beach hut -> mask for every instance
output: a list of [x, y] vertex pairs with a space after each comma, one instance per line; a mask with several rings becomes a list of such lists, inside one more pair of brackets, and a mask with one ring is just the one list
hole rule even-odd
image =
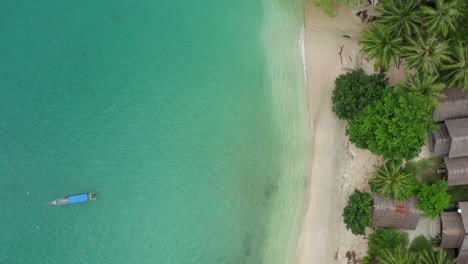
[[458, 119], [446, 120], [445, 123], [446, 126], [451, 139], [449, 155], [450, 158], [454, 158], [459, 157], [468, 156], [468, 118], [464, 118], [462, 119]]
[[373, 195], [373, 200], [372, 217], [375, 225], [381, 227], [394, 227], [398, 229], [414, 230], [416, 227], [422, 215], [422, 211], [416, 208], [418, 202], [416, 198], [412, 195], [408, 200], [398, 201], [394, 201], [383, 196]]
[[467, 234], [468, 226], [468, 202], [460, 202], [459, 204], [460, 212], [445, 212], [441, 214], [441, 243], [440, 247], [447, 249], [457, 249], [458, 253], [457, 264], [468, 264], [468, 238]]
[[454, 88], [450, 88], [443, 91], [446, 96], [441, 102], [442, 106], [435, 110], [434, 115], [434, 119], [438, 122], [453, 119], [468, 117], [468, 92], [463, 92], [459, 89]]
[[429, 131], [428, 134], [428, 144], [430, 152], [431, 152], [435, 155], [440, 156], [444, 156], [448, 155], [450, 151], [451, 139], [445, 123], [440, 123], [436, 124], [437, 128], [435, 131]]
[[448, 157], [444, 158], [447, 178], [447, 182], [449, 186], [457, 185], [461, 185], [468, 184], [468, 157], [454, 158], [446, 158]]
[[447, 249], [459, 248], [462, 244], [465, 237], [465, 231], [461, 217], [459, 213], [455, 212], [442, 212], [441, 215], [441, 242], [440, 247]]

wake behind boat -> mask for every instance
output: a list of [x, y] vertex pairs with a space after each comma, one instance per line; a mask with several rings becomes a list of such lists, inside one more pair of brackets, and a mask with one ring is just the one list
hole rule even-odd
[[66, 196], [61, 198], [59, 198], [48, 203], [50, 205], [54, 205], [54, 206], [71, 204], [83, 202], [92, 201], [97, 199], [96, 194], [98, 193], [94, 192], [89, 192], [91, 193], [84, 193], [70, 196]]

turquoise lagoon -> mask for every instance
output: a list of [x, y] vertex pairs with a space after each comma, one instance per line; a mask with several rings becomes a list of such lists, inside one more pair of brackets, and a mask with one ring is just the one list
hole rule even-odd
[[[295, 1], [208, 0], [188, 2], [166, 0], [112, 1], [93, 0], [71, 1], [42, 1], [2, 0], [0, 11], [0, 189], [0, 263], [61, 263], [123, 263], [280, 264], [292, 262], [306, 200], [308, 151], [310, 140], [300, 43], [303, 7]], [[59, 197], [87, 191], [98, 191], [99, 201], [63, 207], [46, 206], [47, 202]]]

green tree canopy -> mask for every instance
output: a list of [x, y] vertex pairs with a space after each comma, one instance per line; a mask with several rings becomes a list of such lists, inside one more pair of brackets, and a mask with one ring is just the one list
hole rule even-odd
[[389, 33], [396, 37], [411, 36], [416, 32], [420, 32], [420, 26], [422, 22], [420, 11], [421, 0], [380, 0], [376, 10], [381, 11], [382, 15], [378, 17], [378, 22], [386, 27]]
[[460, 41], [452, 47], [450, 56], [442, 67], [444, 71], [443, 80], [446, 81], [449, 86], [454, 86], [464, 90], [468, 90], [468, 46]]
[[371, 214], [371, 194], [366, 192], [361, 192], [356, 189], [353, 194], [349, 197], [348, 204], [344, 209], [342, 215], [344, 219], [344, 222], [348, 230], [351, 230], [352, 233], [356, 235], [365, 235], [365, 227], [372, 227], [373, 225]]
[[412, 174], [402, 170], [402, 164], [398, 162], [388, 162], [378, 166], [374, 166], [373, 178], [369, 180], [369, 184], [372, 192], [382, 195], [389, 198], [393, 200], [403, 200], [408, 198], [412, 194], [415, 183], [414, 182]]
[[356, 117], [351, 120], [347, 131], [350, 141], [360, 148], [368, 149], [375, 154], [382, 155], [385, 159], [392, 160], [405, 159], [409, 160], [415, 158], [418, 154], [425, 141], [427, 130], [434, 128], [432, 117], [432, 105], [427, 99], [398, 86], [392, 89], [386, 89], [385, 94], [382, 100], [368, 106], [359, 113]]
[[375, 257], [379, 258], [383, 256], [385, 250], [392, 250], [398, 248], [406, 248], [408, 242], [408, 238], [406, 234], [400, 232], [393, 228], [388, 228], [384, 229], [380, 228], [374, 233], [369, 235], [369, 239], [368, 246], [369, 244], [368, 253], [369, 257]]
[[418, 263], [416, 254], [415, 254], [411, 252], [406, 248], [399, 246], [399, 247], [391, 249], [384, 249], [378, 258], [380, 264], [414, 264]]
[[378, 100], [382, 99], [385, 89], [387, 89], [388, 81], [384, 73], [368, 75], [361, 69], [355, 71], [340, 75], [335, 81], [335, 88], [332, 95], [333, 106], [333, 110], [340, 119], [351, 119], [367, 106]]
[[419, 34], [413, 38], [407, 38], [407, 44], [402, 47], [402, 56], [408, 64], [408, 68], [414, 68], [424, 75], [429, 75], [438, 74], [443, 62], [449, 60], [449, 47], [447, 41], [439, 38], [434, 35]]
[[406, 82], [402, 83], [401, 86], [406, 89], [417, 94], [424, 96], [430, 101], [435, 108], [441, 105], [441, 101], [445, 96], [441, 91], [446, 88], [446, 84], [438, 82], [438, 77], [434, 75], [421, 75], [416, 71], [414, 75], [410, 75], [410, 74], [406, 72]]
[[333, 17], [337, 15], [338, 13], [336, 9], [337, 7], [341, 6], [345, 6], [350, 9], [355, 9], [359, 8], [360, 5], [361, 7], [362, 1], [360, 0], [314, 0], [314, 3], [316, 7], [317, 7], [329, 16]]
[[435, 251], [432, 250], [428, 251], [426, 250], [420, 253], [420, 257], [417, 263], [420, 264], [456, 264], [456, 260], [453, 259], [449, 257], [444, 249], [439, 249], [441, 250]]
[[428, 32], [433, 33], [438, 35], [440, 34], [446, 37], [450, 31], [456, 31], [457, 27], [463, 18], [463, 13], [461, 9], [461, 3], [457, 0], [435, 0], [435, 9], [429, 6], [423, 5], [421, 9], [424, 15], [424, 25], [427, 29]]
[[420, 184], [420, 185], [416, 192], [416, 196], [419, 201], [417, 208], [423, 211], [423, 216], [433, 218], [437, 217], [448, 205], [450, 201], [450, 196], [447, 192], [448, 188], [447, 182], [443, 180], [440, 180], [429, 186], [425, 183]]
[[401, 37], [396, 37], [386, 28], [378, 24], [375, 24], [369, 29], [364, 30], [364, 33], [359, 42], [362, 46], [361, 50], [369, 54], [370, 58], [376, 59], [375, 66], [387, 70], [392, 62], [397, 63], [397, 59], [400, 53], [400, 46], [402, 42], [403, 38]]

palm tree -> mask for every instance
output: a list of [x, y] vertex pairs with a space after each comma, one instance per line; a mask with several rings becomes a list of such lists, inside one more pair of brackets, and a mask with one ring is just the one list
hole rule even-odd
[[408, 44], [402, 48], [402, 57], [407, 61], [409, 68], [414, 68], [424, 75], [438, 75], [438, 69], [442, 66], [442, 62], [449, 59], [448, 46], [447, 42], [445, 40], [439, 39], [432, 35], [425, 37], [424, 38], [422, 34], [418, 34], [415, 38], [407, 38]]
[[381, 254], [378, 259], [380, 264], [413, 264], [417, 263], [417, 257], [411, 252], [407, 249], [402, 247], [399, 247], [393, 250], [385, 249]]
[[420, 32], [420, 26], [422, 23], [419, 7], [421, 3], [421, 0], [383, 0], [385, 1], [379, 1], [379, 4], [377, 10], [383, 14], [377, 18], [381, 24], [385, 25], [389, 32], [393, 33], [394, 36], [398, 37], [402, 37], [405, 35], [409, 37], [413, 35], [413, 32]]
[[406, 172], [402, 170], [402, 164], [395, 162], [387, 162], [380, 166], [374, 166], [375, 170], [373, 173], [374, 178], [370, 179], [368, 183], [369, 183], [371, 190], [376, 193], [395, 200], [402, 200], [408, 198], [411, 194], [413, 187], [413, 181], [412, 174]]
[[452, 53], [448, 61], [443, 65], [442, 69], [446, 71], [444, 74], [443, 78], [448, 84], [448, 86], [455, 86], [460, 88], [464, 90], [468, 90], [468, 46], [459, 42], [452, 48]]
[[422, 251], [419, 256], [418, 262], [416, 263], [425, 264], [456, 264], [456, 260], [452, 259], [447, 256], [446, 251], [441, 249], [442, 250], [437, 251], [437, 252], [430, 250], [431, 251], [426, 250]]
[[445, 38], [450, 31], [455, 31], [457, 26], [462, 19], [464, 14], [461, 9], [461, 4], [456, 0], [449, 1], [439, 0], [435, 0], [435, 8], [428, 6], [422, 6], [421, 9], [424, 15], [425, 21], [423, 25], [427, 28], [427, 31], [436, 34], [442, 34]]
[[441, 91], [446, 88], [446, 85], [437, 81], [437, 76], [431, 75], [421, 75], [416, 71], [414, 75], [411, 75], [407, 72], [405, 73], [407, 81], [401, 84], [403, 88], [421, 95], [426, 97], [432, 104], [435, 108], [439, 107], [441, 104], [440, 100], [446, 96]]
[[390, 34], [381, 26], [375, 23], [370, 29], [366, 29], [363, 35], [359, 41], [363, 46], [361, 50], [368, 53], [371, 58], [375, 58], [376, 62], [375, 66], [380, 67], [386, 70], [389, 68], [392, 61], [396, 64], [399, 53], [399, 46], [402, 41], [402, 37], [395, 37]]

